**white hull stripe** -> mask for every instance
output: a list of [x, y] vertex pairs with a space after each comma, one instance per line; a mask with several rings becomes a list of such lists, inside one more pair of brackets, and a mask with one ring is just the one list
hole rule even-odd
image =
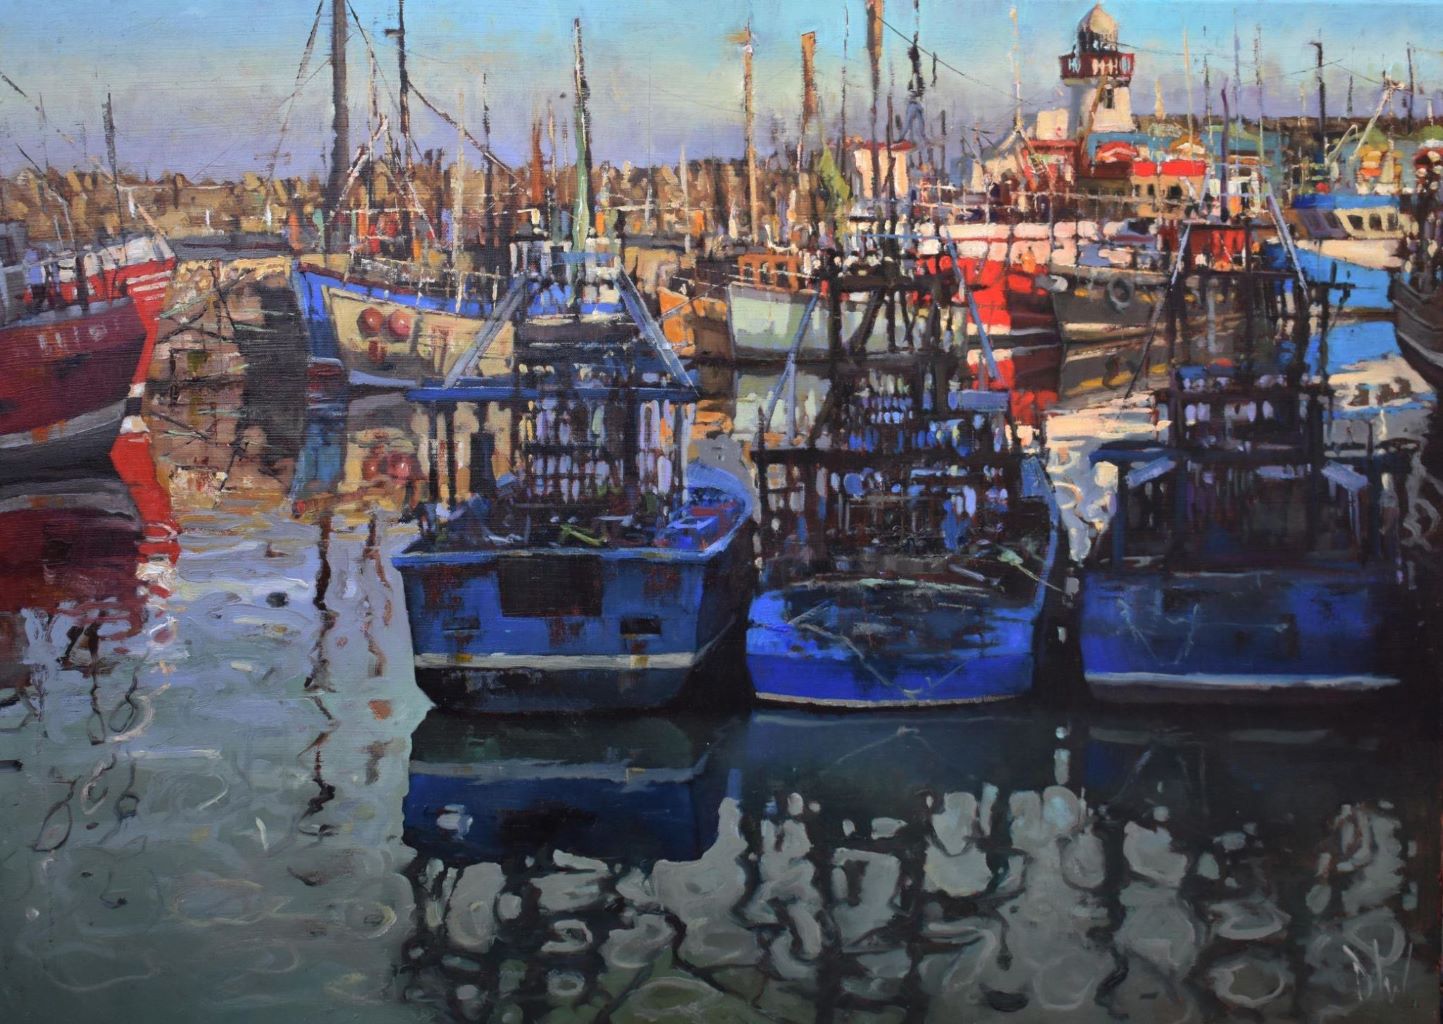
[[673, 670], [690, 669], [705, 659], [710, 650], [732, 629], [730, 625], [720, 631], [699, 651], [664, 652], [655, 654], [581, 655], [515, 654], [472, 655], [461, 653], [453, 655], [417, 654], [414, 660], [415, 667], [424, 669], [533, 670], [540, 672], [555, 672], [593, 670], [616, 671]]
[[0, 435], [0, 449], [21, 449], [44, 443], [67, 440], [76, 436], [103, 429], [120, 422], [124, 415], [126, 402], [122, 401], [89, 413], [32, 430]]
[[1026, 695], [1027, 690], [1016, 693], [995, 694], [966, 698], [955, 698], [932, 700], [904, 699], [876, 699], [811, 698], [762, 692], [756, 694], [758, 701], [769, 704], [792, 706], [818, 706], [861, 709], [872, 708], [921, 708], [989, 703], [1005, 700], [1014, 700]]
[[1395, 677], [1367, 674], [1328, 676], [1250, 674], [1176, 674], [1141, 672], [1104, 673], [1087, 672], [1084, 677], [1088, 685], [1103, 688], [1160, 688], [1201, 691], [1245, 690], [1264, 691], [1283, 689], [1310, 690], [1374, 690], [1396, 685], [1401, 681]]
[[426, 669], [520, 670], [535, 670], [539, 672], [594, 670], [628, 671], [689, 669], [698, 658], [693, 652], [668, 652], [650, 655], [555, 655], [533, 654], [451, 655], [417, 654], [414, 666]]

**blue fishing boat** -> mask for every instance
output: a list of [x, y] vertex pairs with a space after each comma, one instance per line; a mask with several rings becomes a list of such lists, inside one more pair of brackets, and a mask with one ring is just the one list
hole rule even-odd
[[1025, 448], [1010, 415], [1010, 393], [970, 387], [965, 353], [934, 336], [893, 370], [869, 366], [860, 344], [852, 347], [853, 368], [834, 375], [826, 406], [801, 444], [766, 445], [766, 414], [755, 453], [762, 502], [764, 577], [750, 616], [746, 657], [755, 693], [762, 701], [836, 708], [923, 707], [1019, 696], [1029, 692], [1063, 560], [1059, 513], [1039, 450]]
[[[533, 244], [508, 291], [451, 375], [407, 393], [430, 417], [430, 499], [415, 511], [422, 535], [395, 558], [405, 590], [419, 684], [439, 704], [464, 711], [504, 713], [587, 711], [660, 706], [676, 700], [695, 671], [742, 626], [753, 580], [752, 496], [746, 483], [719, 468], [688, 462], [688, 446], [697, 391], [645, 308], [633, 284], [609, 254], [570, 254]], [[568, 312], [534, 315], [536, 298], [559, 286], [572, 298]], [[479, 428], [457, 440], [457, 414]], [[447, 497], [441, 498], [440, 463], [444, 458]]]
[[1092, 454], [1093, 462], [1116, 466], [1118, 481], [1115, 509], [1082, 574], [1079, 633], [1084, 675], [1092, 694], [1107, 701], [1241, 701], [1372, 692], [1400, 682], [1390, 665], [1391, 632], [1400, 618], [1404, 596], [1398, 509], [1407, 463], [1399, 453], [1329, 451], [1325, 423], [1333, 395], [1325, 381], [1302, 382], [1299, 374], [1257, 374], [1234, 367], [1184, 366], [1156, 396], [1160, 414], [1171, 423], [1167, 443], [1106, 443]]
[[[1398, 195], [1334, 191], [1301, 194], [1293, 199], [1289, 212], [1297, 261], [1310, 280], [1333, 281], [1351, 286], [1346, 307], [1355, 312], [1389, 312], [1388, 288], [1390, 273], [1400, 267], [1399, 243], [1404, 235]], [[1292, 268], [1286, 248], [1279, 240], [1264, 244], [1264, 258], [1275, 270]]]
[[[481, 329], [497, 298], [497, 281], [486, 274], [417, 276], [412, 264], [353, 256], [345, 272], [298, 259], [292, 267], [292, 284], [307, 333], [308, 359], [313, 375], [339, 377], [352, 387], [404, 389], [417, 387], [423, 379], [448, 374], [466, 351], [473, 335]], [[532, 295], [528, 312], [538, 316], [560, 313], [572, 301], [559, 284]], [[596, 298], [583, 301], [583, 313], [615, 313], [621, 308]]]

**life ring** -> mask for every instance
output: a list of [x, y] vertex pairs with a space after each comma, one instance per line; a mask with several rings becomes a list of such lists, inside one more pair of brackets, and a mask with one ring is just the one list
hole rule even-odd
[[1130, 306], [1135, 294], [1135, 285], [1129, 278], [1121, 277], [1116, 277], [1109, 282], [1106, 289], [1106, 297], [1109, 304], [1116, 312], [1122, 312]]

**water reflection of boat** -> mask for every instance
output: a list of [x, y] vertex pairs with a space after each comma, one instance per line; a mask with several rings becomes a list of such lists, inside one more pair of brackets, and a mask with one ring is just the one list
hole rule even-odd
[[145, 600], [136, 576], [147, 531], [128, 485], [112, 470], [100, 470], [0, 487], [0, 579], [0, 660], [0, 685], [16, 686], [11, 670], [23, 672], [29, 639], [25, 618], [38, 615], [45, 624], [63, 614], [79, 634], [104, 624], [107, 637], [132, 634], [141, 624]]
[[432, 711], [413, 733], [408, 792], [404, 803], [405, 843], [420, 854], [453, 866], [489, 861], [511, 863], [547, 850], [635, 865], [665, 859], [688, 860], [700, 856], [716, 837], [717, 809], [725, 792], [725, 780], [708, 776], [709, 751], [726, 723], [718, 720], [652, 716], [602, 720], [493, 723]]
[[1033, 710], [1005, 711], [975, 708], [932, 709], [922, 713], [905, 711], [822, 713], [780, 708], [754, 711], [728, 743], [722, 759], [740, 773], [739, 796], [746, 807], [760, 807], [770, 800], [795, 792], [821, 803], [828, 821], [839, 827], [843, 819], [869, 823], [876, 817], [911, 819], [927, 810], [926, 798], [955, 790], [979, 791], [984, 784], [1005, 785], [1009, 789], [1041, 788], [1056, 782], [1056, 753], [1071, 744], [1058, 738], [1055, 722]]

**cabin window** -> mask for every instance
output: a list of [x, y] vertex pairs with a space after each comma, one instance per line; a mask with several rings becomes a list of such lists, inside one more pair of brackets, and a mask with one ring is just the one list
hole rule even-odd
[[1101, 106], [1106, 109], [1110, 110], [1114, 109], [1115, 104], [1114, 89], [1111, 87], [1107, 87], [1102, 90], [1101, 99]]
[[1376, 213], [1369, 215], [1368, 223], [1370, 230], [1379, 231], [1383, 230], [1382, 216]]
[[1325, 215], [1325, 219], [1328, 225], [1333, 228], [1342, 229], [1343, 226], [1335, 213], [1331, 212], [1327, 212]]
[[1171, 200], [1180, 200], [1182, 197], [1182, 189], [1180, 185], [1175, 184], [1168, 187], [1167, 194], [1167, 198]]
[[1349, 224], [1356, 230], [1364, 230], [1364, 220], [1361, 214], [1349, 214], [1347, 217]]
[[1387, 230], [1397, 230], [1399, 224], [1397, 215], [1391, 213], [1387, 215], [1386, 220]]
[[1156, 197], [1156, 186], [1150, 183], [1147, 187], [1147, 193], [1149, 197]]

